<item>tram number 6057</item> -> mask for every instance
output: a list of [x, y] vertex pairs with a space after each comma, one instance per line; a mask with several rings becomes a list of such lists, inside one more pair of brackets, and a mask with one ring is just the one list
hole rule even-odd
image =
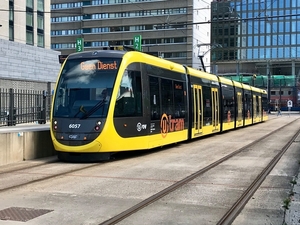
[[72, 129], [76, 129], [80, 128], [81, 124], [69, 124], [69, 128]]

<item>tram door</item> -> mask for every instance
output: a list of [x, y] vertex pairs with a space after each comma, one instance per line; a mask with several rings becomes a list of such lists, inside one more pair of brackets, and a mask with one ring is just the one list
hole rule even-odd
[[202, 87], [198, 85], [193, 85], [194, 107], [194, 136], [196, 136], [202, 134], [203, 118], [203, 104]]
[[243, 124], [243, 107], [242, 98], [242, 94], [241, 92], [237, 92], [237, 124], [236, 124], [238, 128], [238, 126], [242, 126]]
[[213, 130], [219, 130], [219, 99], [218, 90], [217, 88], [213, 88], [211, 89], [212, 99], [212, 120]]

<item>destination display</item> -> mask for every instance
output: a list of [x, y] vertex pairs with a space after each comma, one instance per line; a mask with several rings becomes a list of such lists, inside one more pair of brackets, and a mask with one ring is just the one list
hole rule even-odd
[[97, 63], [93, 63], [81, 62], [80, 65], [81, 70], [117, 70], [118, 68], [117, 62], [115, 61], [111, 63], [106, 63], [99, 61]]

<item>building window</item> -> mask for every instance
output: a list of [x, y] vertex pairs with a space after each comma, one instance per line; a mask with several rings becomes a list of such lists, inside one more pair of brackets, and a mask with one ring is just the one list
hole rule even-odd
[[44, 0], [38, 0], [37, 5], [37, 10], [43, 12], [44, 12]]
[[33, 24], [34, 26], [33, 17], [34, 19], [33, 12], [33, 0], [26, 0], [26, 44], [33, 45], [34, 43], [34, 39]]
[[26, 12], [26, 26], [31, 26], [32, 28], [33, 24], [33, 14], [30, 12]]
[[39, 34], [38, 32], [37, 37], [37, 43], [38, 47], [44, 47], [44, 34]]
[[9, 29], [9, 40], [12, 41], [14, 40], [14, 26], [11, 26], [10, 24]]
[[44, 17], [40, 15], [38, 15], [37, 18], [37, 28], [43, 30], [44, 28]]
[[33, 0], [26, 0], [26, 7], [31, 8], [33, 8]]
[[9, 3], [9, 40], [12, 41], [14, 40], [14, 4], [12, 0], [10, 0]]
[[26, 32], [26, 44], [33, 45], [33, 32], [28, 30]]
[[39, 47], [43, 47], [45, 46], [44, 35], [44, 0], [38, 0], [37, 3], [37, 46]]
[[12, 21], [14, 20], [14, 9], [13, 2], [10, 1], [9, 6], [9, 20]]

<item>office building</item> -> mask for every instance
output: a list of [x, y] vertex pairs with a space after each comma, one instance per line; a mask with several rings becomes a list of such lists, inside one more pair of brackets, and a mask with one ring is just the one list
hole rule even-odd
[[51, 29], [52, 49], [60, 51], [64, 54], [69, 54], [76, 51], [76, 40], [83, 40], [83, 46], [84, 50], [94, 50], [125, 45], [126, 46], [134, 47], [134, 37], [137, 36], [141, 38], [142, 51], [180, 63], [192, 66], [200, 69], [201, 65], [198, 55], [202, 55], [205, 66], [210, 66], [210, 24], [207, 23], [200, 26], [197, 22], [207, 22], [210, 18], [210, 2], [197, 0], [87, 0], [82, 1], [74, 0], [71, 2], [67, 0], [52, 0], [51, 5]]

